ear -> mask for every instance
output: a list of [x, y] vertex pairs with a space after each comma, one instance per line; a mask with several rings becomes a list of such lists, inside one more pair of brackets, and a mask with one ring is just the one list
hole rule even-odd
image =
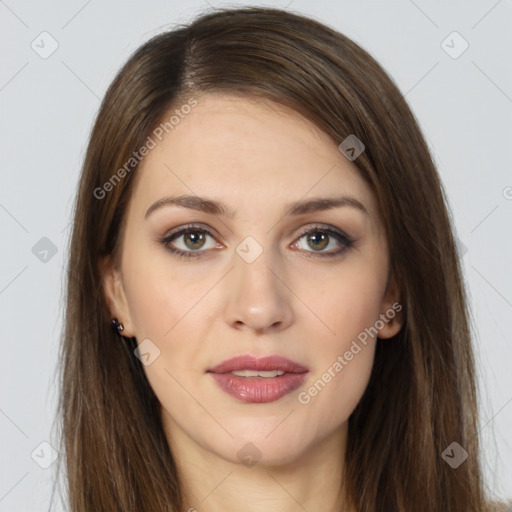
[[400, 289], [395, 278], [391, 278], [389, 282], [382, 302], [380, 319], [382, 322], [376, 322], [380, 325], [384, 324], [382, 328], [378, 329], [378, 337], [383, 339], [395, 336], [400, 330], [403, 324], [403, 306], [401, 303], [401, 296]]
[[111, 318], [117, 318], [119, 323], [123, 324], [123, 336], [130, 337], [135, 336], [128, 304], [123, 286], [121, 272], [112, 259], [111, 254], [101, 258], [99, 264], [100, 273], [102, 277], [102, 288], [109, 310]]

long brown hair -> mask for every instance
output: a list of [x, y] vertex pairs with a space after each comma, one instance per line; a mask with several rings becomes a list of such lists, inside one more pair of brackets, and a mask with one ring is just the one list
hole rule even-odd
[[[66, 304], [61, 353], [59, 415], [70, 511], [182, 511], [183, 502], [177, 471], [160, 421], [159, 403], [146, 378], [140, 361], [134, 356], [135, 337], [123, 343], [112, 333], [98, 266], [101, 256], [119, 253], [119, 235], [137, 166], [127, 163], [169, 111], [192, 96], [214, 91], [267, 98], [297, 111], [329, 135], [336, 146], [352, 133], [365, 144], [365, 150], [354, 163], [377, 197], [389, 245], [390, 271], [400, 287], [405, 323], [395, 338], [377, 344], [373, 372], [366, 391], [350, 418], [345, 465], [345, 491], [359, 512], [484, 512], [486, 508], [477, 434], [477, 395], [467, 302], [445, 194], [422, 133], [402, 94], [380, 65], [362, 48], [342, 34], [310, 18], [277, 9], [253, 7], [217, 10], [151, 39], [133, 54], [109, 87], [92, 130], [77, 193], [69, 255]], [[470, 455], [459, 467], [453, 468], [441, 457], [444, 450], [455, 441]], [[104, 186], [123, 165], [126, 172], [111, 187]]]

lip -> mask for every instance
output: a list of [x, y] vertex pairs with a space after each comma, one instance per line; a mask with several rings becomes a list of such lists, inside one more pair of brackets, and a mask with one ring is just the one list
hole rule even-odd
[[[309, 372], [308, 368], [287, 358], [276, 356], [269, 356], [261, 358], [257, 358], [247, 355], [232, 358], [223, 362], [207, 371], [223, 391], [235, 398], [246, 403], [266, 403], [275, 401], [290, 393], [302, 385]], [[286, 372], [282, 375], [271, 378], [255, 377], [244, 378], [232, 374], [229, 372], [245, 369], [259, 371], [280, 370]]]
[[308, 368], [296, 362], [284, 357], [278, 356], [269, 356], [258, 358], [248, 355], [243, 355], [231, 358], [208, 370], [208, 372], [219, 374], [246, 369], [248, 370], [263, 371], [280, 370], [289, 373], [297, 373], [299, 374], [309, 372]]

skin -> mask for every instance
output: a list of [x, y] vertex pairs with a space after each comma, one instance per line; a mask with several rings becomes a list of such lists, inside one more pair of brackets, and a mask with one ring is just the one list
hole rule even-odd
[[[161, 352], [144, 370], [162, 406], [162, 422], [184, 486], [186, 510], [213, 512], [243, 510], [289, 512], [303, 510], [353, 511], [337, 491], [341, 486], [349, 416], [363, 395], [372, 370], [376, 339], [370, 337], [366, 345], [307, 405], [299, 403], [298, 394], [308, 390], [366, 328], [372, 326], [400, 297], [393, 280], [386, 289], [389, 267], [387, 243], [374, 196], [354, 164], [345, 157], [329, 137], [297, 113], [269, 102], [217, 93], [195, 97], [199, 104], [144, 158], [139, 168], [122, 231], [120, 261], [103, 260], [104, 289], [111, 313], [124, 325], [124, 335], [151, 341]], [[309, 367], [308, 378], [299, 389], [272, 403], [246, 404], [223, 392], [206, 370], [226, 359], [243, 354], [258, 356], [279, 354]], [[149, 206], [164, 196], [194, 194], [221, 201], [237, 212], [233, 219], [176, 206], [165, 206], [144, 217]], [[317, 197], [332, 197], [344, 194], [356, 197], [369, 213], [347, 206], [293, 217], [282, 214], [285, 203]], [[301, 236], [299, 229], [316, 225], [340, 230], [356, 241], [352, 246], [333, 258], [318, 255], [344, 247], [331, 235], [326, 244]], [[169, 245], [188, 251], [203, 251], [199, 258], [181, 259], [167, 250], [158, 239], [191, 222], [212, 233], [198, 242], [197, 231], [175, 238]], [[264, 251], [249, 264], [235, 250], [248, 235], [254, 238]], [[260, 458], [254, 466], [245, 466], [236, 454], [250, 441], [257, 448]], [[403, 322], [399, 312], [378, 331], [379, 338], [395, 336]]]

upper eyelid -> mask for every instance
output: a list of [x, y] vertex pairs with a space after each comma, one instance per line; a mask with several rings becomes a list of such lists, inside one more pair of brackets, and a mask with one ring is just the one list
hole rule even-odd
[[164, 240], [169, 238], [182, 236], [189, 231], [195, 231], [193, 230], [204, 232], [208, 235], [214, 238], [220, 238], [222, 241], [222, 237], [212, 228], [208, 227], [198, 224], [198, 225], [193, 224], [191, 225], [185, 225], [177, 228], [173, 230], [167, 235], [163, 237]]

